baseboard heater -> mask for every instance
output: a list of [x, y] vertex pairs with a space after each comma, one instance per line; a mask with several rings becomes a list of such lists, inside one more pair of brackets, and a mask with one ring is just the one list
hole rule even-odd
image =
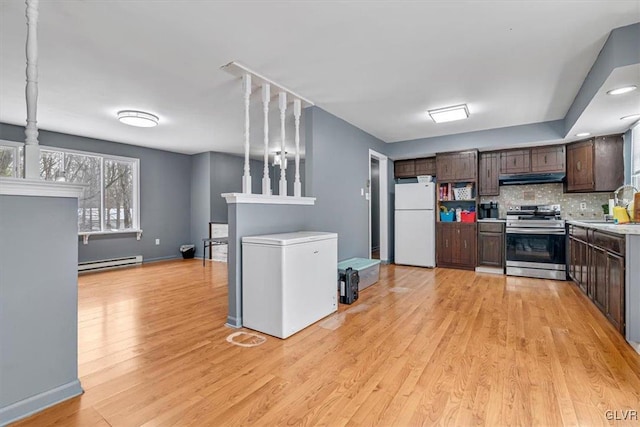
[[89, 271], [93, 271], [105, 269], [109, 269], [129, 266], [138, 265], [142, 264], [143, 258], [142, 254], [141, 255], [126, 257], [119, 258], [115, 258], [103, 260], [99, 260], [87, 262], [83, 262], [78, 264], [78, 272]]

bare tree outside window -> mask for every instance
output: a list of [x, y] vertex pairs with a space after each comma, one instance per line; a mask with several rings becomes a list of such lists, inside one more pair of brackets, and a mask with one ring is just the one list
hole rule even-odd
[[63, 167], [64, 153], [56, 151], [41, 149], [40, 156], [40, 175], [42, 179], [50, 181], [55, 181], [56, 177], [60, 175], [63, 171]]
[[9, 177], [15, 177], [15, 164], [16, 148], [9, 146], [0, 146], [0, 176]]
[[109, 160], [105, 159], [104, 165], [105, 173], [105, 180], [104, 184], [105, 192], [104, 202], [105, 226], [106, 230], [119, 230], [128, 229], [133, 227], [133, 162], [117, 160]]
[[65, 167], [64, 172], [65, 181], [73, 183], [81, 183], [86, 185], [82, 196], [79, 200], [78, 209], [78, 223], [80, 231], [101, 231], [100, 205], [101, 195], [100, 177], [101, 173], [101, 162], [99, 157], [66, 153], [64, 160]]
[[78, 212], [78, 224], [80, 232], [103, 231], [120, 231], [138, 227], [135, 220], [135, 207], [134, 197], [136, 193], [137, 177], [136, 160], [116, 159], [95, 155], [46, 149], [42, 149], [40, 157], [40, 174], [43, 179], [52, 181], [63, 180], [67, 182], [85, 184], [85, 190], [79, 201]]

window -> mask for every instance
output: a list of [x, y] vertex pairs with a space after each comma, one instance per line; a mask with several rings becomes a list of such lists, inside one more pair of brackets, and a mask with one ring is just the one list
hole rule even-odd
[[640, 124], [637, 124], [632, 130], [632, 144], [631, 167], [631, 184], [640, 190]]
[[9, 141], [0, 140], [0, 176], [5, 177], [22, 177], [22, 166], [23, 144]]
[[118, 157], [46, 147], [42, 147], [40, 158], [40, 175], [44, 180], [61, 181], [84, 184], [85, 188], [83, 196], [79, 199], [78, 214], [78, 226], [80, 232], [114, 232], [140, 229], [139, 220], [138, 198], [139, 190], [139, 159]]

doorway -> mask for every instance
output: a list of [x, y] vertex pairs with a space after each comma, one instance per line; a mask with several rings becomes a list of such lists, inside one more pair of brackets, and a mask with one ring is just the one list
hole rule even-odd
[[387, 157], [370, 149], [369, 152], [369, 177], [368, 184], [369, 206], [369, 243], [368, 252], [371, 259], [378, 259], [384, 262], [388, 262], [388, 182], [387, 168], [388, 162]]
[[370, 179], [370, 203], [371, 233], [371, 239], [370, 258], [375, 259], [380, 259], [380, 212], [379, 181], [379, 159], [372, 157], [370, 159], [370, 168], [371, 172]]

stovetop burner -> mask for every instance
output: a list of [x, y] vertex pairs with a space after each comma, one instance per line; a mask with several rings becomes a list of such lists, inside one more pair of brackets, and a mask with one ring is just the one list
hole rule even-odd
[[508, 208], [507, 215], [508, 218], [522, 220], [559, 220], [561, 217], [560, 205], [523, 205], [521, 206], [512, 206]]

